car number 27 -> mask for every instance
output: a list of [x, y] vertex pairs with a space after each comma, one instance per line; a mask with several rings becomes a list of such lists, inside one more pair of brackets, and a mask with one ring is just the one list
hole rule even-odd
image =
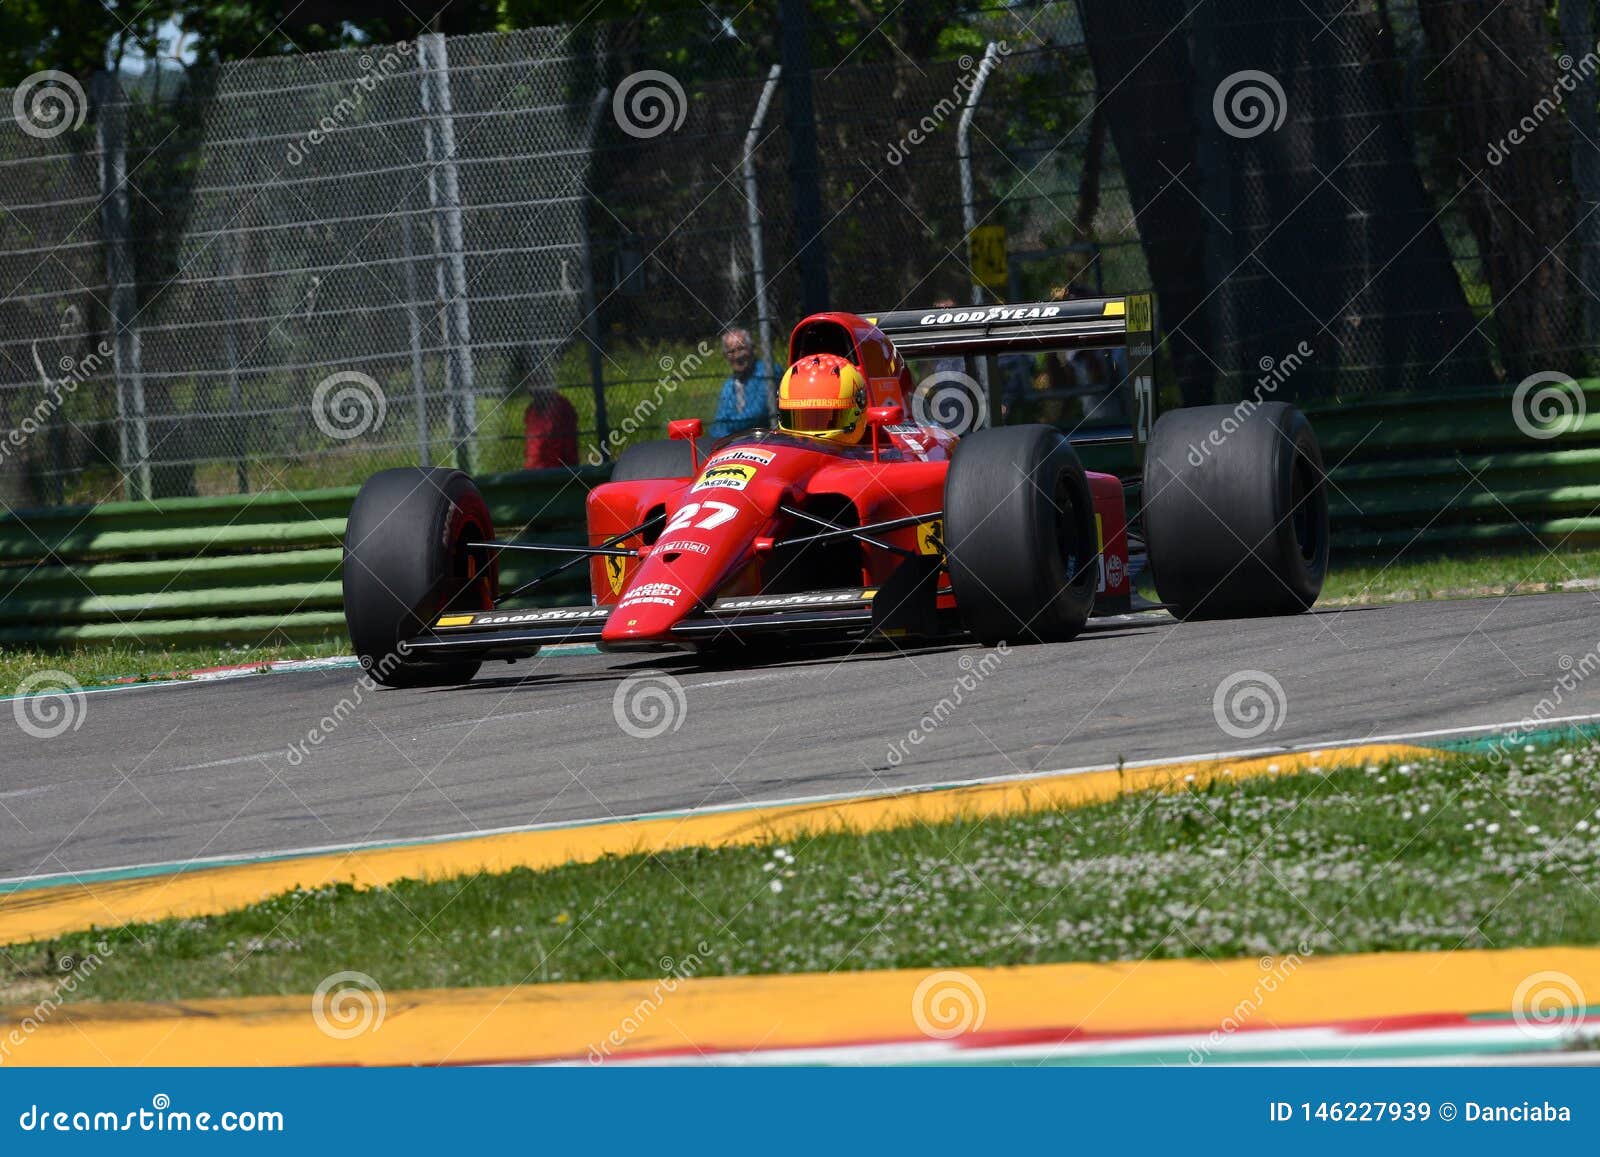
[[[691, 528], [709, 530], [722, 525], [734, 518], [738, 512], [736, 507], [726, 503], [714, 501], [687, 503], [672, 518], [663, 532], [663, 537], [674, 532]], [[705, 516], [696, 521], [696, 517], [704, 512]]]

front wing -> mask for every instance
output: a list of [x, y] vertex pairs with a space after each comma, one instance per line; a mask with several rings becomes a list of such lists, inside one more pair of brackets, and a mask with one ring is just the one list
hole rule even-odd
[[[524, 658], [546, 644], [599, 642], [606, 620], [617, 610], [613, 605], [482, 611], [442, 615], [429, 630], [403, 644], [407, 652], [441, 660], [469, 655], [490, 658]], [[880, 591], [871, 588], [729, 597], [716, 600], [705, 612], [686, 618], [673, 628], [670, 643], [689, 647], [725, 633], [740, 635], [828, 630], [859, 631], [882, 625], [873, 608]]]

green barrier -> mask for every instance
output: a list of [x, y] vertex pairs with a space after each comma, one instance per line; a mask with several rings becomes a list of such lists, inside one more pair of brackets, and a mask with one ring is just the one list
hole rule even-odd
[[[1600, 379], [1579, 381], [1580, 392], [1564, 391], [1573, 416], [1554, 437], [1537, 437], [1519, 424], [1513, 386], [1454, 391], [1446, 395], [1374, 397], [1344, 404], [1322, 403], [1306, 407], [1320, 440], [1331, 480], [1330, 505], [1335, 549], [1347, 555], [1387, 559], [1403, 551], [1441, 552], [1600, 546]], [[1535, 387], [1521, 406], [1526, 424], [1528, 405], [1538, 393]]]
[[[13, 512], [0, 518], [0, 646], [122, 642], [152, 645], [324, 638], [342, 636], [341, 541], [355, 486], [303, 492], [164, 500], [159, 503], [106, 503], [101, 506]], [[585, 496], [607, 471], [587, 469], [487, 476], [479, 480], [499, 532], [529, 541], [569, 541], [583, 530]], [[583, 601], [588, 595], [586, 570], [575, 567], [546, 586], [552, 603]], [[552, 563], [536, 556], [517, 556], [501, 565], [507, 586], [525, 582]]]

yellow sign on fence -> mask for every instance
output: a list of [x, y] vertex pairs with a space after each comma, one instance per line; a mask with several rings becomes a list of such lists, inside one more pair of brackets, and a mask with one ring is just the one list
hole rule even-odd
[[969, 258], [974, 278], [995, 293], [1004, 293], [1008, 285], [1006, 234], [1003, 224], [977, 225], [969, 235]]

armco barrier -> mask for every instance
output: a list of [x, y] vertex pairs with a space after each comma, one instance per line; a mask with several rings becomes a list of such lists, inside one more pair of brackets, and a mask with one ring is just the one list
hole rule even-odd
[[[340, 542], [356, 487], [335, 489], [19, 512], [0, 517], [0, 645], [122, 641], [143, 643], [256, 642], [268, 637], [316, 638], [341, 634]], [[1335, 544], [1341, 554], [1383, 558], [1405, 551], [1600, 544], [1600, 382], [1585, 382], [1585, 417], [1557, 438], [1540, 441], [1518, 428], [1509, 389], [1463, 391], [1444, 397], [1375, 399], [1311, 410], [1331, 473]], [[501, 533], [524, 528], [529, 540], [569, 541], [582, 531], [584, 496], [606, 471], [586, 469], [491, 476], [480, 480]], [[581, 601], [586, 593], [586, 571], [577, 567], [546, 588], [554, 601]], [[523, 556], [504, 560], [506, 583], [523, 581], [550, 563], [547, 559]]]
[[[106, 504], [96, 507], [14, 512], [0, 518], [0, 646], [104, 642], [164, 644], [261, 641], [268, 638], [318, 638], [342, 634], [340, 545], [355, 486], [303, 492]], [[569, 538], [582, 525], [584, 496], [606, 472], [586, 469], [491, 476], [479, 480], [500, 533], [522, 532], [528, 541]], [[580, 601], [586, 591], [587, 571], [576, 567], [546, 588], [554, 601]], [[501, 568], [505, 582], [515, 584], [553, 564], [544, 557], [509, 557]]]
[[1329, 497], [1336, 545], [1345, 553], [1385, 559], [1405, 549], [1497, 549], [1600, 545], [1600, 380], [1582, 381], [1581, 411], [1577, 395], [1567, 395], [1574, 417], [1552, 438], [1536, 438], [1519, 424], [1510, 387], [1457, 391], [1447, 395], [1363, 399], [1358, 403], [1310, 408], [1334, 486]]

